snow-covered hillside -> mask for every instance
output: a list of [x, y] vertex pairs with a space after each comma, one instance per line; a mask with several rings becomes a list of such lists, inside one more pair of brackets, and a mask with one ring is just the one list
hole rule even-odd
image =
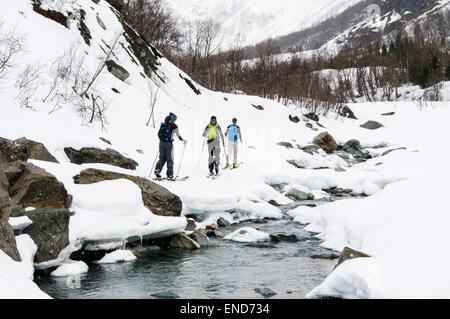
[[172, 0], [166, 0], [175, 13], [187, 21], [192, 22], [198, 20], [211, 19], [222, 26], [227, 37], [225, 39], [224, 48], [231, 46], [239, 35], [244, 37], [244, 45], [251, 45], [267, 39], [270, 37], [276, 37], [300, 30], [322, 21], [337, 14], [361, 0], [319, 0], [313, 1], [279, 0], [275, 1], [267, 0], [251, 0], [247, 1], [229, 0], [225, 1], [207, 0], [190, 0], [186, 1]]
[[[90, 38], [73, 23], [67, 27], [34, 11], [30, 0], [0, 1], [4, 31], [14, 29], [23, 39], [26, 50], [16, 57], [14, 67], [1, 84], [0, 136], [14, 140], [23, 136], [44, 144], [60, 163], [30, 161], [56, 176], [73, 196], [69, 229], [70, 245], [52, 264], [69, 263], [68, 254], [87, 241], [99, 241], [110, 248], [121, 249], [127, 238], [147, 236], [157, 238], [184, 232], [187, 218], [155, 216], [143, 203], [140, 189], [130, 181], [123, 179], [86, 185], [75, 184], [73, 177], [86, 168], [96, 168], [144, 177], [148, 177], [158, 151], [158, 122], [171, 112], [177, 115], [181, 135], [189, 141], [185, 150], [180, 176], [190, 175], [189, 181], [161, 184], [183, 200], [183, 215], [209, 212], [209, 217], [198, 225], [203, 228], [221, 216], [233, 223], [249, 219], [265, 218], [282, 219], [282, 210], [268, 203], [290, 204], [292, 200], [285, 196], [286, 190], [296, 188], [319, 196], [328, 196], [324, 191], [331, 188], [351, 189], [355, 195], [371, 197], [360, 199], [348, 199], [323, 205], [317, 209], [291, 212], [298, 222], [311, 223], [310, 230], [318, 233], [325, 246], [340, 251], [346, 246], [366, 252], [374, 257], [346, 262], [309, 296], [366, 297], [450, 297], [448, 272], [450, 257], [447, 248], [450, 236], [445, 227], [449, 221], [444, 185], [450, 175], [447, 163], [450, 132], [447, 123], [450, 113], [448, 103], [415, 104], [411, 102], [350, 104], [358, 120], [339, 117], [334, 112], [320, 118], [321, 127], [312, 121], [305, 123], [300, 110], [290, 109], [274, 101], [252, 96], [227, 94], [210, 91], [190, 81], [188, 76], [137, 38], [105, 0], [42, 1], [40, 8], [56, 10], [66, 16], [80, 8], [84, 10], [84, 24], [89, 30]], [[80, 117], [79, 104], [61, 103], [55, 111], [54, 101], [44, 100], [52, 86], [52, 66], [66, 52], [81, 54], [87, 74], [93, 74], [109, 47], [114, 48], [110, 58], [130, 74], [123, 82], [105, 68], [90, 89], [91, 96], [101, 96], [107, 105], [105, 131], [97, 120], [89, 124], [89, 116]], [[243, 132], [242, 165], [238, 170], [226, 171], [216, 180], [207, 179], [207, 155], [202, 149], [204, 141], [201, 135], [212, 114], [216, 116], [224, 130], [235, 116]], [[30, 261], [35, 248], [28, 237], [19, 237], [19, 250], [24, 257], [20, 267], [0, 251], [0, 297], [8, 297], [8, 291], [14, 291], [14, 297], [45, 297], [32, 281]], [[111, 148], [135, 160], [139, 165], [134, 171], [103, 164], [72, 164], [64, 151], [65, 146], [79, 149], [84, 147]], [[340, 145], [357, 138], [373, 158], [355, 165], [350, 156], [345, 160], [336, 153], [305, 152], [300, 148], [311, 144], [316, 135], [328, 131]], [[39, 65], [40, 73], [28, 107], [21, 106], [20, 91], [17, 85], [28, 65]], [[160, 87], [156, 108], [156, 129], [146, 125], [150, 112], [150, 90]], [[175, 170], [179, 168], [184, 145], [175, 142]], [[385, 126], [373, 131], [359, 126], [370, 120], [379, 121]], [[278, 192], [272, 185], [284, 185], [284, 190]], [[296, 124], [289, 119], [290, 115], [300, 117]], [[86, 271], [85, 265], [79, 265], [77, 271]], [[108, 139], [113, 145], [106, 144], [99, 137]], [[188, 83], [200, 91], [197, 95]], [[226, 161], [222, 151], [222, 167]], [[5, 270], [15, 276], [5, 275]]]

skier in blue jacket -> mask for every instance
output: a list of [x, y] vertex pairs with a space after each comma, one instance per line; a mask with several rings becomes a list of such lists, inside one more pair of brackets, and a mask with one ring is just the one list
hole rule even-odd
[[232, 168], [236, 168], [237, 166], [238, 150], [238, 139], [242, 144], [242, 139], [241, 130], [239, 126], [237, 124], [237, 119], [233, 118], [232, 122], [233, 124], [229, 126], [228, 127], [225, 136], [228, 137], [228, 146], [227, 167], [231, 167], [231, 164], [229, 163], [229, 159], [231, 156], [232, 153], [233, 155], [233, 164]]

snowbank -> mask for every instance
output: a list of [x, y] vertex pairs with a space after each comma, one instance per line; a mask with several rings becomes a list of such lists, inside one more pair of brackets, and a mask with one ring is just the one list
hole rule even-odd
[[33, 267], [33, 261], [37, 248], [32, 239], [27, 235], [23, 235], [16, 237], [17, 246], [22, 260], [20, 263], [13, 260], [2, 251], [0, 249], [0, 299], [49, 299], [50, 297], [39, 289], [37, 285], [33, 281], [34, 268]]

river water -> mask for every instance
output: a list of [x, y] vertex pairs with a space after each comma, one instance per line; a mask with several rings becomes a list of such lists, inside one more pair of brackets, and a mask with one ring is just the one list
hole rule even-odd
[[[36, 276], [35, 281], [44, 292], [57, 299], [108, 299], [112, 298], [127, 299], [152, 299], [154, 294], [171, 292], [184, 299], [259, 299], [263, 297], [254, 290], [258, 288], [268, 288], [277, 293], [272, 299], [301, 299], [328, 276], [336, 264], [337, 260], [312, 259], [306, 256], [318, 254], [335, 253], [320, 246], [321, 242], [311, 233], [304, 230], [305, 226], [293, 222], [289, 217], [281, 220], [272, 220], [265, 224], [246, 222], [235, 225], [228, 229], [220, 229], [225, 235], [243, 227], [253, 227], [269, 234], [295, 234], [299, 239], [297, 243], [280, 242], [282, 243], [250, 244], [227, 241], [219, 238], [211, 238], [211, 244], [195, 252], [148, 247], [137, 248], [138, 259], [133, 262], [103, 265], [89, 264], [89, 273], [77, 277], [57, 278], [46, 276]], [[284, 212], [293, 207], [283, 207]]]

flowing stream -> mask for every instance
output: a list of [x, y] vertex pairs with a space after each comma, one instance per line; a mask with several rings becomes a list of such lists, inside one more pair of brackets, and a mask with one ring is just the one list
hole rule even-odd
[[[270, 234], [296, 234], [299, 242], [261, 243], [251, 244], [228, 241], [218, 238], [210, 238], [212, 244], [194, 252], [148, 247], [137, 248], [138, 259], [133, 262], [103, 265], [89, 264], [89, 272], [78, 277], [58, 278], [47, 276], [35, 276], [35, 281], [41, 289], [54, 298], [63, 299], [77, 298], [104, 299], [115, 298], [124, 299], [131, 298], [142, 299], [151, 299], [153, 294], [171, 292], [184, 299], [209, 299], [213, 298], [224, 299], [254, 299], [264, 298], [254, 290], [258, 288], [268, 288], [277, 293], [273, 298], [294, 299], [301, 299], [328, 276], [332, 271], [338, 260], [312, 259], [310, 255], [337, 253], [326, 249], [320, 246], [321, 242], [312, 233], [305, 231], [304, 226], [294, 222], [288, 217], [281, 220], [270, 220], [266, 225], [253, 222], [244, 222], [226, 229], [220, 229], [225, 235], [243, 227], [252, 227]], [[282, 207], [284, 212], [294, 207]], [[318, 205], [324, 202], [310, 202]], [[302, 201], [302, 205], [309, 204]]]

